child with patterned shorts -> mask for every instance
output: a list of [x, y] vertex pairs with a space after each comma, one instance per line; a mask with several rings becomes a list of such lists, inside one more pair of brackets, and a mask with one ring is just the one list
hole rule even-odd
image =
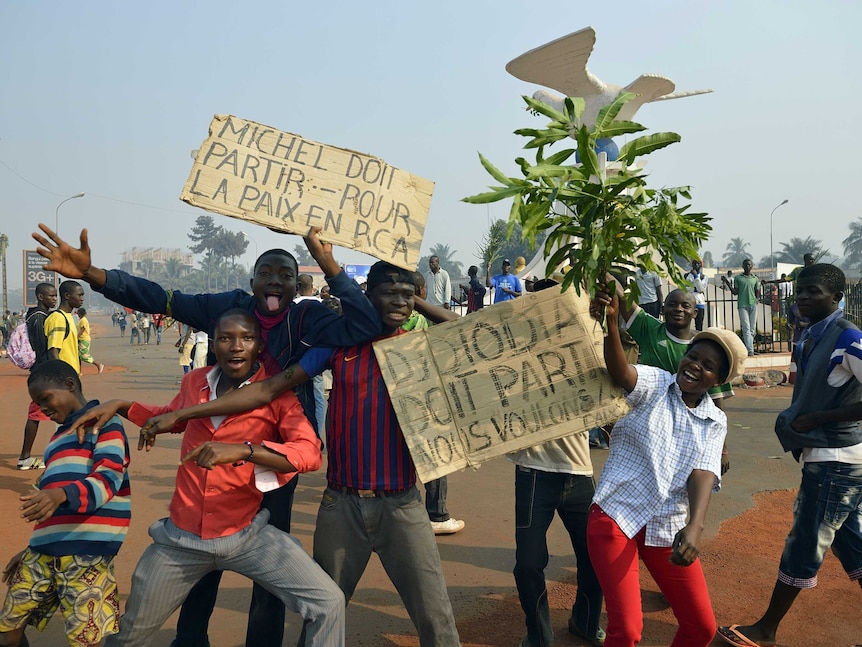
[[42, 412], [59, 424], [44, 453], [46, 468], [34, 491], [20, 496], [22, 519], [36, 523], [28, 547], [10, 560], [3, 572], [3, 581], [10, 585], [0, 616], [0, 646], [28, 645], [24, 630], [29, 623], [42, 631], [58, 607], [62, 610], [69, 644], [76, 647], [101, 645], [105, 637], [118, 631], [119, 597], [113, 570], [113, 560], [127, 534], [131, 514], [128, 472], [129, 446], [122, 424], [117, 416], [95, 433], [87, 434], [82, 444], [70, 427], [83, 413], [99, 403], [84, 399], [79, 376], [73, 367], [61, 360], [49, 360], [34, 368], [28, 380], [29, 394]]

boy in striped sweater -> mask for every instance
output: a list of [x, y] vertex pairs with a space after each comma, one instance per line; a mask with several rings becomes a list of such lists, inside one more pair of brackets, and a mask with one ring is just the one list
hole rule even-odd
[[49, 360], [34, 368], [28, 380], [29, 394], [42, 412], [59, 425], [44, 452], [46, 468], [34, 491], [20, 496], [22, 519], [36, 523], [27, 549], [12, 558], [3, 571], [3, 580], [9, 587], [0, 617], [0, 646], [28, 645], [24, 630], [29, 623], [42, 631], [58, 607], [63, 611], [69, 644], [76, 646], [99, 646], [105, 637], [118, 631], [119, 597], [113, 570], [113, 560], [126, 536], [131, 516], [128, 472], [129, 446], [122, 424], [117, 416], [81, 443], [70, 429], [72, 423], [99, 402], [85, 400], [77, 371], [63, 360]]

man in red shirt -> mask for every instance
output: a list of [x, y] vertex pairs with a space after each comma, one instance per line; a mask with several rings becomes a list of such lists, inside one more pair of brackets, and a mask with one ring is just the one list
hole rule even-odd
[[[174, 494], [170, 506], [170, 517], [155, 522], [148, 530], [154, 541], [137, 564], [120, 632], [105, 645], [149, 646], [151, 637], [181, 604], [197, 580], [214, 569], [233, 570], [254, 580], [278, 596], [288, 610], [301, 613], [306, 621], [305, 645], [344, 645], [344, 596], [334, 582], [305, 552], [298, 540], [268, 524], [269, 511], [259, 509], [264, 490], [280, 487], [301, 472], [317, 470], [321, 462], [320, 444], [295, 395], [288, 391], [267, 405], [237, 416], [215, 416], [178, 424], [170, 431], [184, 434]], [[218, 365], [194, 370], [183, 379], [181, 389], [170, 405], [158, 407], [117, 399], [93, 409], [77, 423], [82, 436], [85, 425], [115, 411], [139, 425], [150, 417], [211, 400], [267, 377], [257, 358], [262, 348], [257, 320], [247, 311], [233, 308], [218, 318], [213, 345]], [[142, 434], [137, 448], [151, 448], [155, 436]]]

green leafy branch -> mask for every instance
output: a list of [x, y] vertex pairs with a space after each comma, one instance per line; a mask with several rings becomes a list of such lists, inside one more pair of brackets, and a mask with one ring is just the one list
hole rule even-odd
[[[533, 245], [539, 233], [548, 230], [544, 248], [547, 276], [563, 264], [571, 265], [562, 284], [562, 290], [574, 286], [579, 295], [584, 286], [593, 297], [598, 283], [604, 283], [607, 272], [628, 273], [636, 266], [670, 277], [676, 284], [685, 284], [681, 270], [674, 261], [674, 257], [693, 258], [711, 230], [707, 214], [690, 211], [690, 204], [681, 204], [681, 199], [691, 200], [689, 187], [649, 188], [641, 168], [634, 163], [638, 158], [680, 141], [680, 136], [670, 131], [638, 136], [621, 147], [618, 162], [602, 165], [595, 151], [598, 139], [634, 134], [647, 130], [641, 124], [616, 118], [622, 106], [637, 95], [622, 91], [612, 103], [602, 109], [592, 129], [581, 122], [585, 102], [580, 98], [565, 98], [563, 112], [529, 97], [523, 97], [531, 110], [551, 120], [544, 129], [524, 128], [514, 133], [529, 138], [524, 149], [536, 149], [534, 163], [520, 157], [515, 160], [523, 177], [508, 177], [480, 153], [479, 157], [484, 168], [500, 184], [487, 192], [464, 198], [467, 203], [484, 204], [512, 198], [508, 234], [519, 222], [524, 236]], [[576, 141], [579, 161], [568, 163], [577, 149], [565, 149], [546, 156], [546, 149], [570, 137]], [[626, 298], [633, 302], [639, 297], [634, 283]], [[661, 263], [654, 262], [654, 253], [658, 254]]]

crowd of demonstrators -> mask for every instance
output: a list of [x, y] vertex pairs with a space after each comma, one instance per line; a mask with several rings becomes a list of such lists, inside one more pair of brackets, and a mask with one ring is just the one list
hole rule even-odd
[[[372, 348], [372, 339], [361, 344], [334, 348], [313, 347], [293, 366], [265, 380], [207, 402], [148, 421], [141, 432], [147, 434], [169, 431], [179, 422], [193, 418], [235, 414], [264, 405], [329, 367], [334, 374], [326, 431], [328, 452], [327, 483], [318, 512], [313, 547], [314, 558], [336, 582], [349, 602], [373, 552], [377, 553], [418, 632], [420, 645], [460, 645], [434, 535], [416, 483], [416, 472]], [[381, 261], [373, 265], [367, 279], [367, 296], [381, 319], [384, 337], [408, 333], [401, 328], [417, 306], [422, 308], [425, 316], [439, 322], [450, 319], [451, 312], [415, 299], [415, 274]]]
[[60, 425], [49, 441], [44, 453], [46, 468], [36, 486], [37, 492], [20, 495], [21, 515], [25, 521], [35, 523], [28, 547], [10, 559], [3, 572], [3, 581], [9, 585], [0, 618], [0, 644], [13, 646], [29, 644], [23, 633], [29, 624], [43, 630], [58, 607], [64, 615], [66, 633], [70, 645], [99, 646], [104, 638], [118, 631], [119, 596], [114, 575], [113, 561], [127, 534], [131, 516], [128, 471], [129, 447], [122, 423], [115, 417], [79, 440], [70, 430], [75, 421], [99, 402], [85, 400], [78, 372], [66, 361], [49, 359], [35, 365], [28, 379], [29, 395], [44, 416]]
[[[149, 447], [159, 433], [186, 431], [174, 500], [188, 502], [201, 497], [206, 473], [230, 471], [239, 490], [255, 494], [217, 522], [235, 524], [207, 536], [202, 508], [172, 505], [170, 517], [153, 525], [153, 540], [135, 573], [161, 572], [153, 584], [137, 574], [120, 631], [108, 644], [147, 644], [148, 637], [182, 603], [174, 647], [207, 644], [207, 625], [220, 575], [206, 555], [210, 540], [236, 546], [240, 536], [261, 536], [253, 566], [238, 551], [236, 562], [220, 563], [256, 579], [246, 644], [280, 645], [286, 606], [305, 614], [304, 644], [323, 644], [343, 630], [343, 605], [351, 599], [373, 551], [377, 553], [414, 623], [421, 645], [457, 645], [459, 640], [435, 541], [435, 523], [455, 522], [445, 509], [445, 487], [427, 488], [424, 506], [414, 467], [372, 348], [372, 341], [457, 318], [456, 313], [423, 300], [425, 278], [381, 261], [372, 266], [363, 290], [345, 276], [313, 230], [305, 242], [340, 297], [313, 298], [312, 278], [298, 275], [295, 260], [284, 250], [269, 250], [255, 261], [251, 296], [242, 292], [189, 296], [119, 272], [92, 267], [85, 235], [75, 250], [43, 227], [50, 240], [37, 234], [50, 268], [84, 280], [113, 300], [141, 312], [166, 312], [186, 323], [179, 347], [202, 331], [210, 341], [194, 355], [208, 357], [201, 369], [190, 371], [172, 405], [155, 409], [122, 401], [88, 413], [102, 421], [117, 411], [142, 424], [140, 446]], [[717, 628], [698, 553], [707, 507], [728, 466], [726, 447], [727, 419], [719, 405], [727, 383], [742, 373], [748, 349], [734, 332], [711, 328], [692, 334], [691, 325], [698, 315], [697, 292], [678, 289], [664, 299], [663, 322], [641, 308], [622, 305], [617, 294], [600, 294], [590, 307], [594, 316], [601, 307], [639, 342], [642, 363], [632, 366], [625, 355], [619, 326], [611, 325], [603, 347], [609, 375], [625, 392], [632, 409], [613, 429], [608, 460], [595, 486], [586, 433], [510, 454], [516, 465], [515, 580], [528, 628], [521, 647], [550, 644], [553, 639], [544, 573], [548, 561], [547, 530], [556, 513], [563, 519], [578, 561], [578, 590], [568, 623], [569, 632], [594, 644], [634, 646], [641, 638], [638, 563], [640, 557], [670, 603], [680, 626], [672, 645], [709, 645]], [[797, 275], [797, 315], [808, 318], [796, 349], [800, 369], [791, 408], [780, 416], [776, 429], [783, 446], [803, 460], [803, 479], [770, 607], [755, 625], [720, 627], [719, 636], [735, 645], [772, 645], [779, 624], [801, 588], [813, 587], [824, 552], [831, 544], [852, 580], [862, 580], [862, 429], [862, 334], [840, 316], [843, 276], [833, 267], [814, 264]], [[290, 510], [298, 472], [316, 468], [281, 450], [280, 420], [313, 441], [320, 462], [321, 415], [316, 409], [310, 380], [327, 369], [333, 372], [325, 435], [329, 462], [314, 535], [314, 560], [331, 581], [300, 568], [307, 582], [275, 580], [271, 563], [313, 564], [305, 552], [288, 558]], [[522, 286], [505, 260], [498, 276], [485, 278], [498, 302], [520, 297]], [[265, 420], [263, 436], [244, 441], [216, 436], [242, 426], [244, 420]], [[341, 611], [340, 617], [297, 601], [297, 585], [305, 596], [315, 590]], [[70, 313], [82, 287], [72, 280], [61, 285], [61, 318]], [[45, 323], [46, 347], [62, 349], [60, 318]], [[284, 476], [236, 472], [247, 461], [291, 475]], [[293, 414], [271, 414], [295, 390], [299, 398], [288, 403]], [[599, 626], [603, 595], [608, 619], [607, 634]], [[836, 494], [825, 502], [811, 495], [825, 487]], [[186, 564], [174, 554], [190, 560], [192, 577], [180, 578]], [[261, 495], [257, 484], [267, 478], [271, 489]], [[540, 290], [556, 283], [544, 279], [533, 286]], [[726, 285], [737, 295], [744, 281]], [[441, 502], [445, 520], [433, 518]]]
[[[268, 374], [275, 374], [295, 363], [314, 345], [343, 346], [364, 342], [379, 335], [381, 324], [379, 315], [356, 282], [349, 279], [332, 256], [331, 245], [322, 243], [317, 227], [305, 239], [307, 247], [323, 271], [334, 295], [339, 297], [344, 316], [340, 316], [320, 303], [308, 300], [294, 305], [298, 265], [294, 257], [283, 249], [267, 250], [256, 259], [250, 284], [252, 294], [239, 290], [216, 294], [187, 295], [178, 290], [168, 290], [153, 282], [118, 270], [105, 270], [92, 264], [86, 232], [82, 232], [80, 247], [72, 247], [44, 225], [40, 225], [41, 233], [33, 234], [40, 246], [39, 251], [48, 261], [47, 267], [67, 276], [82, 279], [110, 300], [137, 311], [167, 314], [195, 329], [212, 333], [215, 320], [222, 312], [238, 307], [252, 313], [259, 323], [265, 345], [261, 360]], [[216, 571], [203, 577], [186, 599], [178, 621], [176, 647], [206, 644], [208, 619], [214, 607], [221, 573]], [[247, 644], [264, 647], [281, 645], [284, 628], [284, 606], [281, 600], [256, 584], [253, 590]], [[289, 533], [293, 496], [298, 479], [294, 478], [287, 485], [264, 493], [262, 506], [270, 511], [270, 524]], [[305, 415], [318, 431], [311, 384], [302, 384], [297, 393]]]

